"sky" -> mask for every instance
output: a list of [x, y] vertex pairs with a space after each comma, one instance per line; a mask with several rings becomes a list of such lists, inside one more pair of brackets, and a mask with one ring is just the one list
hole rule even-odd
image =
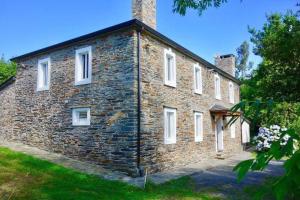
[[[86, 0], [82, 1], [76, 0], [0, 0], [0, 55], [3, 55], [7, 59], [61, 42], [126, 21], [131, 19], [131, 0]], [[236, 48], [245, 40], [250, 41], [250, 35], [247, 28], [248, 26], [261, 29], [266, 20], [266, 14], [278, 12], [284, 13], [289, 9], [296, 9], [297, 0], [228, 0], [228, 3], [218, 8], [211, 8], [204, 12], [200, 17], [196, 11], [189, 10], [186, 16], [182, 16], [172, 12], [173, 0], [157, 0], [157, 30], [178, 43], [212, 63], [214, 62], [214, 56], [223, 54], [236, 53]], [[257, 64], [261, 61], [260, 57], [251, 54], [249, 60]]]

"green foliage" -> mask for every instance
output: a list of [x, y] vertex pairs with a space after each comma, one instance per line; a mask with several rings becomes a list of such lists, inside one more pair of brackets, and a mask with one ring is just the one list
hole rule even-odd
[[[299, 133], [292, 129], [287, 129], [289, 130], [283, 131], [281, 129], [280, 138], [281, 140], [285, 135], [289, 135], [290, 137], [287, 142], [287, 144], [283, 146], [280, 144], [280, 140], [273, 142], [269, 150], [257, 152], [256, 157], [252, 159], [244, 161], [238, 164], [234, 169], [237, 173], [238, 180], [241, 181], [246, 175], [250, 171], [260, 171], [264, 170], [272, 159], [281, 160], [285, 158], [284, 166], [285, 172], [279, 179], [272, 183], [271, 192], [275, 195], [278, 200], [282, 200], [288, 198], [294, 199], [300, 195], [300, 138]], [[265, 114], [268, 115], [273, 115], [272, 110], [275, 105], [273, 101], [264, 102], [258, 101], [250, 102], [244, 101], [238, 104], [231, 109], [235, 112], [239, 110], [256, 119]], [[261, 190], [256, 197], [259, 199], [262, 199], [266, 193], [270, 192], [266, 190]], [[238, 117], [233, 117], [228, 123], [232, 123]]]
[[7, 61], [2, 57], [0, 60], [0, 85], [8, 79], [16, 74], [16, 64], [12, 62]]
[[185, 15], [188, 8], [189, 9], [193, 9], [198, 11], [199, 15], [201, 15], [207, 8], [212, 7], [220, 7], [222, 4], [227, 2], [227, 0], [174, 0], [173, 9], [173, 11], [178, 13], [181, 15]]
[[245, 78], [246, 74], [246, 72], [251, 70], [253, 66], [253, 62], [249, 62], [248, 64], [249, 52], [249, 45], [247, 41], [245, 41], [237, 48], [236, 53], [237, 51], [236, 68], [236, 77], [241, 79]]
[[259, 88], [258, 94], [264, 99], [269, 99], [271, 98], [279, 102], [287, 101], [288, 102], [299, 102], [300, 100], [300, 45], [300, 22], [296, 15], [289, 11], [286, 15], [277, 14], [273, 14], [267, 17], [267, 21], [261, 30], [249, 29], [251, 35], [251, 41], [254, 45], [254, 53], [262, 57], [263, 61], [255, 73], [254, 78], [256, 87]]

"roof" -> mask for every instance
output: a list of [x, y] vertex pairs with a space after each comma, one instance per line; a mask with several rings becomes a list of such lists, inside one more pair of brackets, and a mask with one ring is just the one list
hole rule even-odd
[[12, 77], [11, 77], [4, 82], [5, 83], [0, 84], [0, 91], [14, 82], [16, 79], [13, 75]]
[[214, 114], [220, 114], [228, 116], [239, 115], [240, 115], [240, 112], [232, 112], [231, 109], [218, 104], [214, 104], [210, 109], [210, 112]]
[[131, 28], [135, 28], [141, 31], [145, 31], [164, 43], [165, 43], [180, 52], [187, 55], [193, 59], [209, 68], [210, 68], [227, 78], [239, 84], [240, 84], [240, 81], [228, 73], [222, 70], [204, 59], [192, 52], [182, 46], [174, 41], [155, 30], [149, 26], [140, 21], [135, 19], [129, 21], [97, 31], [60, 43], [50, 46], [19, 56], [12, 58], [11, 61], [18, 62], [23, 59], [33, 56], [36, 56], [45, 53], [63, 48], [67, 46], [73, 45], [75, 43], [94, 38], [107, 34], [125, 29]]

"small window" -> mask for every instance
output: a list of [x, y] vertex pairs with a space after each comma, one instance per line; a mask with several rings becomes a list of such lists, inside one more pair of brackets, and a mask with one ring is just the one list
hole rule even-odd
[[77, 50], [76, 51], [75, 78], [75, 85], [78, 85], [87, 84], [91, 83], [91, 79], [92, 61], [92, 54], [91, 47], [88, 47]]
[[195, 64], [197, 65], [194, 65], [194, 85], [195, 93], [200, 94], [202, 94], [202, 77], [201, 66], [200, 68], [199, 64]]
[[235, 135], [236, 127], [234, 122], [230, 127], [230, 132], [231, 138], [235, 138]]
[[166, 108], [164, 110], [164, 140], [165, 144], [175, 144], [176, 142], [176, 109]]
[[38, 70], [37, 87], [37, 91], [49, 90], [50, 80], [50, 58], [45, 58], [47, 59], [39, 60], [38, 65]]
[[220, 79], [219, 75], [215, 75], [215, 98], [219, 100], [221, 100], [221, 90], [220, 83]]
[[73, 121], [73, 126], [89, 126], [90, 124], [90, 108], [75, 108], [77, 109], [73, 109], [72, 115]]
[[174, 87], [176, 87], [176, 57], [174, 53], [170, 50], [165, 50], [164, 55], [165, 59], [165, 68], [165, 84]]
[[233, 104], [234, 104], [234, 86], [232, 82], [229, 82], [229, 102]]
[[198, 112], [195, 112], [194, 114], [194, 118], [195, 134], [195, 142], [198, 142], [203, 141], [203, 114]]

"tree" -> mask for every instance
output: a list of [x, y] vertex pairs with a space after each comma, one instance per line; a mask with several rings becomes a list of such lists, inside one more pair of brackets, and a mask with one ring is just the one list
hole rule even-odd
[[6, 61], [3, 56], [2, 56], [0, 60], [0, 85], [4, 82], [11, 77], [15, 75], [16, 71], [16, 64], [12, 62]]
[[248, 64], [249, 52], [249, 45], [247, 41], [245, 41], [237, 48], [236, 53], [237, 51], [236, 69], [236, 77], [242, 79], [244, 79], [246, 76], [247, 71], [251, 70], [253, 66], [253, 62], [249, 62]]
[[296, 14], [289, 12], [285, 15], [275, 14], [268, 16], [267, 21], [264, 25], [262, 30], [249, 29], [251, 35], [251, 41], [254, 45], [254, 53], [262, 57], [263, 61], [259, 66], [258, 69], [255, 73], [256, 84], [259, 89], [258, 94], [264, 99], [272, 98], [277, 101], [281, 102], [285, 101], [290, 102], [299, 102], [300, 100], [300, 45], [300, 22]]
[[227, 0], [174, 0], [173, 9], [173, 11], [178, 13], [181, 15], [185, 15], [188, 8], [193, 9], [198, 11], [199, 15], [201, 15], [203, 11], [210, 7], [220, 7], [222, 4], [227, 2]]

